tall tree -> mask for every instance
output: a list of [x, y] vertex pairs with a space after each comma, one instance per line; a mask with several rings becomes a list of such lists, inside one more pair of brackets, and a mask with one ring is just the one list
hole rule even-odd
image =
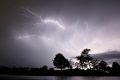
[[63, 69], [67, 67], [70, 68], [68, 67], [72, 67], [71, 66], [68, 60], [60, 53], [58, 53], [55, 57], [53, 61], [53, 65], [57, 68], [62, 70]]
[[88, 68], [88, 66], [91, 70], [91, 63], [93, 59], [88, 53], [89, 53], [90, 49], [84, 49], [81, 54], [81, 55], [76, 57], [77, 59], [78, 61], [79, 59], [79, 63], [82, 69]]

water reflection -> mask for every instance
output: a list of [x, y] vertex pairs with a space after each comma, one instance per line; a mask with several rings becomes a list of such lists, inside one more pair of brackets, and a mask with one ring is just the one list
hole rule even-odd
[[[84, 77], [76, 76], [56, 76], [56, 79], [54, 80], [98, 80], [97, 77], [91, 76]], [[102, 80], [103, 80], [103, 79], [102, 78]]]
[[12, 76], [6, 75], [8, 76], [4, 75], [1, 75], [0, 78], [0, 80], [120, 80], [120, 77], [103, 77], [89, 76], [85, 76], [87, 77], [81, 76]]
[[[120, 77], [104, 77], [90, 76], [85, 76], [87, 77], [81, 76], [55, 76], [55, 79], [53, 80], [120, 80]], [[50, 80], [49, 78], [48, 80]]]
[[73, 76], [55, 76], [56, 79], [54, 80], [71, 80]]

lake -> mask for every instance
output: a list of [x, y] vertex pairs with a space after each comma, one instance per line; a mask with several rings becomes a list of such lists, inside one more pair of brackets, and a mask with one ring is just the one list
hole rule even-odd
[[82, 76], [12, 76], [8, 75], [10, 76], [6, 75], [1, 75], [0, 78], [0, 80], [120, 80], [120, 77], [103, 77], [89, 76], [86, 77]]

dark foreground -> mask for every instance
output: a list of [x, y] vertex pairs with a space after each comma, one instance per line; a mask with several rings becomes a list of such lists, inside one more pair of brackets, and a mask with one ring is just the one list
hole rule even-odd
[[117, 72], [112, 71], [110, 72], [98, 70], [81, 70], [75, 69], [61, 70], [40, 70], [36, 69], [28, 71], [27, 69], [27, 71], [23, 69], [24, 70], [20, 69], [17, 69], [19, 70], [10, 70], [0, 71], [0, 74], [3, 75], [24, 75], [29, 76], [27, 75], [32, 76], [120, 76], [120, 71], [115, 71]]

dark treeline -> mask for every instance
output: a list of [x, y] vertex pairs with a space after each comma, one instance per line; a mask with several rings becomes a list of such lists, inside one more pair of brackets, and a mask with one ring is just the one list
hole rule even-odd
[[[117, 62], [113, 62], [111, 67], [108, 63], [102, 60], [98, 60], [98, 59], [92, 57], [89, 53], [90, 49], [85, 49], [81, 52], [80, 56], [72, 57], [72, 59], [68, 60], [68, 59], [63, 56], [64, 55], [60, 53], [56, 54], [55, 59], [54, 57], [53, 62], [54, 68], [48, 68], [45, 64], [43, 67], [37, 68], [22, 67], [18, 68], [19, 67], [15, 67], [9, 68], [11, 67], [1, 66], [0, 69], [0, 74], [4, 74], [17, 75], [43, 75], [48, 76], [46, 75], [56, 76], [54, 75], [59, 76], [78, 76], [76, 75], [83, 76], [120, 76], [120, 66]], [[76, 62], [72, 60], [73, 59], [74, 59], [78, 60]]]

